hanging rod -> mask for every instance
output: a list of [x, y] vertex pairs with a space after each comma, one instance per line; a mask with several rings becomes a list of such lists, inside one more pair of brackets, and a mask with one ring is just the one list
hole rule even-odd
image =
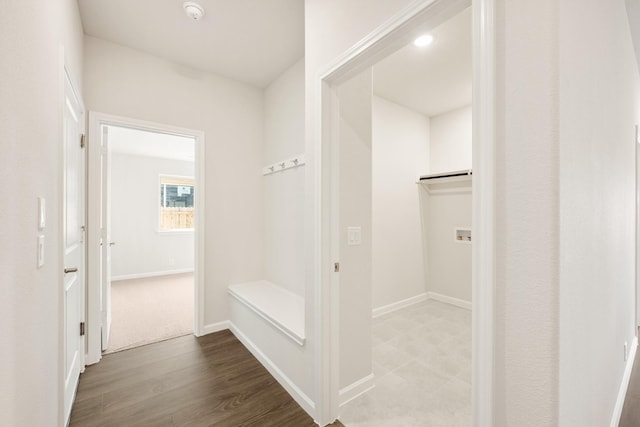
[[420, 176], [419, 181], [422, 182], [438, 179], [458, 177], [468, 176], [471, 177], [472, 173], [471, 169], [465, 170], [456, 171], [425, 175]]

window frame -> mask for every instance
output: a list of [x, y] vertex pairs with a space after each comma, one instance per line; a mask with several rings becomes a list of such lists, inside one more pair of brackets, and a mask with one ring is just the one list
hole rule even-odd
[[[194, 176], [190, 176], [171, 174], [159, 174], [156, 189], [157, 198], [156, 210], [157, 208], [157, 219], [156, 228], [158, 233], [167, 235], [179, 233], [194, 233], [195, 228], [166, 229], [161, 227], [162, 223], [162, 215], [163, 201], [161, 195], [161, 191], [157, 191], [161, 189], [163, 184], [167, 184], [166, 179], [174, 179], [182, 181], [190, 180], [193, 184], [194, 194], [193, 206], [194, 216], [196, 213], [196, 204], [197, 204], [195, 195], [196, 187], [196, 181]], [[177, 186], [182, 183], [176, 182]]]

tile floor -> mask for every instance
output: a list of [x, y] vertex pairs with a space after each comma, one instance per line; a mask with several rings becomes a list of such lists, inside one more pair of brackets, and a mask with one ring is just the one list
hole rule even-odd
[[451, 426], [471, 426], [471, 311], [431, 299], [373, 320], [373, 368], [376, 386], [372, 390], [349, 402], [341, 410], [340, 420], [346, 427], [365, 426]]

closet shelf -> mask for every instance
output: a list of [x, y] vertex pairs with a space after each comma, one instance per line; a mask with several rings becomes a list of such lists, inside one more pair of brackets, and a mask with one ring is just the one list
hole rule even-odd
[[429, 183], [448, 182], [452, 182], [466, 180], [470, 180], [472, 176], [472, 170], [470, 169], [468, 170], [463, 170], [424, 175], [420, 176], [419, 179], [420, 183]]
[[419, 177], [418, 184], [424, 184], [427, 191], [431, 194], [436, 194], [463, 193], [471, 191], [472, 171], [471, 169], [467, 170], [463, 170], [446, 172], [434, 174], [423, 175]]

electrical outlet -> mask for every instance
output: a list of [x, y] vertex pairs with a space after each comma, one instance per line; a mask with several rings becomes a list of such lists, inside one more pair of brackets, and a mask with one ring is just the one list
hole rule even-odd
[[628, 358], [628, 345], [626, 340], [624, 343], [624, 361], [626, 362]]

